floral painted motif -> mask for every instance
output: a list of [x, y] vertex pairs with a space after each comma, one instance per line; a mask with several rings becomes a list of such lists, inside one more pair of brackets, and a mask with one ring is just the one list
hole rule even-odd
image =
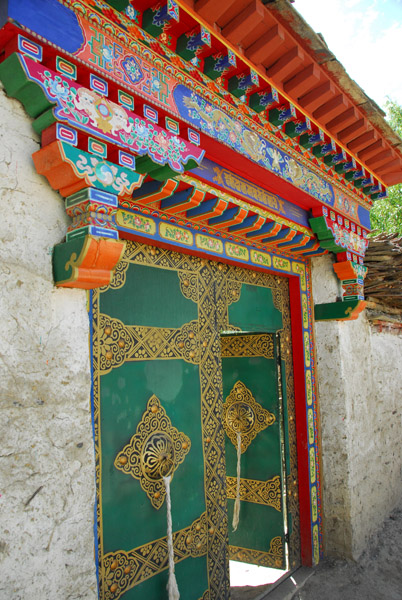
[[271, 267], [271, 259], [270, 255], [266, 253], [253, 250], [251, 250], [251, 261], [256, 264], [259, 265], [266, 267]]
[[131, 82], [131, 83], [136, 84], [140, 82], [140, 81], [144, 79], [144, 74], [140, 67], [139, 62], [132, 56], [125, 58], [121, 63], [123, 69], [125, 73]]
[[196, 234], [196, 246], [201, 249], [208, 250], [206, 251], [222, 254], [223, 252], [223, 245], [221, 241], [211, 237], [199, 234]]
[[193, 236], [191, 232], [185, 229], [173, 226], [166, 223], [161, 223], [159, 229], [160, 236], [165, 239], [173, 242], [191, 246], [193, 243]]
[[117, 225], [127, 229], [133, 230], [145, 233], [149, 235], [154, 235], [156, 232], [156, 227], [155, 223], [151, 218], [145, 217], [139, 214], [136, 214], [122, 210], [118, 210], [116, 216], [116, 221]]
[[246, 260], [248, 260], [249, 256], [249, 252], [248, 251], [245, 247], [229, 243], [225, 243], [225, 249], [228, 256], [235, 258]]
[[289, 260], [280, 257], [274, 256], [273, 259], [273, 264], [274, 268], [290, 272], [291, 268], [291, 264]]

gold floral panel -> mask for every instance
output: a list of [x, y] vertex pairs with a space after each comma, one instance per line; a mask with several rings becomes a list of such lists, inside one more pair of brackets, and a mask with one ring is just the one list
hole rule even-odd
[[190, 439], [184, 433], [180, 432], [174, 427], [157, 397], [153, 395], [148, 401], [146, 410], [135, 434], [130, 441], [118, 454], [114, 463], [116, 468], [140, 481], [141, 487], [147, 495], [153, 507], [159, 509], [165, 500], [166, 492], [163, 477], [173, 476], [176, 469], [184, 460], [191, 447]]
[[276, 419], [274, 415], [264, 408], [256, 401], [251, 392], [242, 381], [237, 381], [223, 405], [223, 424], [226, 433], [233, 445], [237, 447], [237, 433], [241, 434], [241, 452], [244, 453], [257, 434], [274, 423]]

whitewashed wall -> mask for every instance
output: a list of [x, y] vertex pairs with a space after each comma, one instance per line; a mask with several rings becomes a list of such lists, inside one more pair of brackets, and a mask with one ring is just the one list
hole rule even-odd
[[0, 309], [1, 313], [0, 344], [0, 598], [15, 600], [97, 598], [94, 559], [93, 517], [94, 495], [94, 459], [90, 412], [90, 377], [88, 343], [89, 326], [85, 291], [55, 289], [52, 281], [51, 250], [65, 235], [67, 222], [62, 199], [34, 169], [31, 154], [39, 148], [39, 140], [32, 130], [31, 121], [17, 100], [8, 99], [0, 89]]
[[[402, 336], [386, 332], [378, 333], [373, 330], [363, 312], [355, 322], [319, 322], [315, 323], [317, 363], [317, 373], [322, 429], [323, 488], [325, 547], [327, 555], [357, 558], [364, 549], [370, 535], [378, 529], [402, 496]], [[315, 303], [333, 302], [339, 292], [337, 278], [328, 278], [331, 267], [331, 258], [327, 256], [313, 260], [313, 295]]]

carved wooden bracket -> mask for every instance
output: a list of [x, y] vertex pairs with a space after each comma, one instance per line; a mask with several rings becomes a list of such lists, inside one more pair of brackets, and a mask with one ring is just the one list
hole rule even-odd
[[125, 250], [126, 242], [112, 239], [97, 238], [89, 234], [58, 245], [54, 246], [53, 263], [54, 278], [56, 286], [61, 287], [91, 289], [109, 284], [113, 275], [113, 270], [121, 259]]

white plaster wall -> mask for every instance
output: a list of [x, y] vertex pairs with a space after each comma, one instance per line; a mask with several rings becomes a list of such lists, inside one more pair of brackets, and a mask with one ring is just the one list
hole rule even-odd
[[[325, 546], [327, 555], [358, 558], [366, 546], [369, 536], [378, 529], [402, 496], [402, 372], [400, 368], [400, 358], [402, 354], [402, 337], [387, 333], [374, 333], [363, 312], [355, 322], [319, 322], [315, 323], [317, 362], [317, 375], [322, 431], [323, 489]], [[337, 284], [328, 284], [328, 275], [332, 269], [331, 257], [322, 257], [313, 261], [313, 292], [315, 303], [335, 301]]]
[[8, 98], [0, 89], [0, 319], [0, 369], [0, 598], [9, 600], [91, 599], [97, 597], [94, 558], [93, 516], [94, 494], [94, 459], [90, 412], [90, 376], [88, 342], [89, 326], [85, 291], [55, 289], [52, 282], [51, 248], [65, 236], [67, 222], [62, 199], [34, 169], [31, 154], [39, 148], [39, 142], [20, 103]]

